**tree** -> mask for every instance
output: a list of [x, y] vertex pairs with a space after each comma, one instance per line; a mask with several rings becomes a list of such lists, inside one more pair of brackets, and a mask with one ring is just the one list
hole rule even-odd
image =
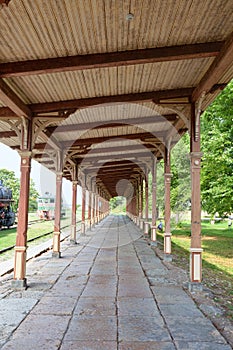
[[185, 210], [190, 209], [191, 199], [191, 185], [190, 168], [189, 145], [189, 135], [185, 134], [174, 147], [171, 152], [171, 171], [172, 175], [171, 184], [171, 208], [177, 215], [177, 221], [179, 221], [179, 214]]
[[202, 133], [202, 149], [203, 153], [201, 179], [202, 199], [202, 207], [209, 213], [213, 215], [217, 212], [222, 216], [232, 213], [233, 183], [232, 170], [233, 172], [233, 161], [232, 163], [233, 151], [232, 143], [233, 135], [233, 80], [228, 85], [203, 114], [201, 119]]
[[[18, 207], [19, 198], [20, 184], [20, 180], [16, 177], [14, 172], [6, 169], [0, 169], [0, 180], [2, 180], [5, 187], [7, 187], [12, 190], [12, 198], [14, 202], [12, 206], [14, 211], [16, 211]], [[30, 182], [30, 186], [29, 207], [29, 211], [33, 211], [37, 209], [37, 198], [39, 194], [35, 188], [35, 184], [33, 180], [31, 178]]]

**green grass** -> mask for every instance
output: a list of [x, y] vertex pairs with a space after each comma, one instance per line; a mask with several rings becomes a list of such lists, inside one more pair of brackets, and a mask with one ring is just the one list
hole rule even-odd
[[[27, 239], [29, 240], [36, 237], [46, 233], [48, 232], [52, 232], [54, 227], [54, 222], [53, 220], [49, 221], [44, 221], [42, 220], [38, 222], [31, 225], [30, 226], [30, 221], [37, 220], [38, 218], [35, 213], [30, 213], [29, 216], [29, 225], [27, 233]], [[9, 228], [11, 229], [1, 230], [0, 233], [0, 250], [1, 250], [10, 246], [14, 246], [16, 242], [16, 228]], [[69, 225], [71, 220], [69, 215], [64, 218], [61, 219], [61, 225], [62, 227], [68, 225]], [[46, 236], [46, 239], [49, 239], [50, 236]]]
[[[202, 256], [203, 270], [203, 283], [210, 288], [215, 296], [214, 300], [226, 309], [226, 316], [233, 320], [233, 311], [232, 307], [233, 299], [233, 294], [232, 290], [233, 282], [233, 228], [228, 229], [226, 221], [216, 223], [213, 225], [206, 222], [202, 223], [202, 244], [203, 252]], [[172, 247], [173, 263], [182, 268], [188, 271], [189, 269], [189, 261], [191, 236], [190, 224], [186, 223], [182, 223], [179, 228], [174, 229], [172, 232]], [[163, 244], [163, 234], [158, 233], [158, 240]]]

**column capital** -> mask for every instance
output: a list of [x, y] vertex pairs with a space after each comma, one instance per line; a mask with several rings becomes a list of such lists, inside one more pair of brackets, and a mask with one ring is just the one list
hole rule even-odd
[[32, 151], [26, 150], [19, 150], [18, 153], [21, 158], [31, 158], [32, 156]]
[[173, 173], [164, 173], [164, 177], [166, 182], [169, 183], [171, 182], [171, 179], [173, 175], [171, 174]]
[[190, 158], [193, 159], [201, 159], [203, 155], [203, 152], [190, 152]]
[[78, 181], [77, 180], [73, 180], [72, 183], [73, 186], [77, 186], [78, 185]]

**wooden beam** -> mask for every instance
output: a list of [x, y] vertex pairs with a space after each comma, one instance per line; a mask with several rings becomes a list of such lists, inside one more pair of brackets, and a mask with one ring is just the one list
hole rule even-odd
[[97, 97], [81, 99], [70, 100], [44, 103], [32, 104], [27, 105], [33, 113], [42, 113], [58, 111], [66, 111], [70, 109], [80, 109], [103, 104], [116, 103], [124, 103], [149, 102], [154, 101], [152, 102], [158, 103], [162, 100], [184, 97], [191, 98], [194, 88], [180, 88], [182, 89], [177, 89], [157, 91], [146, 92], [129, 94], [117, 95]]
[[[157, 149], [150, 144], [144, 144], [142, 145], [137, 145], [119, 146], [120, 145], [113, 147], [105, 147], [103, 148], [97, 147], [88, 151], [86, 154], [88, 155], [90, 153], [91, 157], [94, 154], [109, 153], [113, 152], [132, 151], [140, 150], [141, 151], [145, 149], [145, 151], [148, 150], [155, 150]], [[82, 154], [81, 155], [82, 157]]]
[[233, 55], [233, 32], [226, 41], [222, 47], [218, 56], [217, 56], [212, 64], [207, 71], [194, 91], [192, 95], [192, 101], [194, 102], [198, 100], [202, 94], [204, 92], [208, 93], [214, 86], [220, 82], [220, 80], [228, 68], [232, 65]]
[[18, 119], [18, 115], [11, 110], [10, 108], [6, 107], [1, 107], [0, 110], [0, 119], [10, 119], [8, 118], [12, 119], [13, 118]]
[[107, 160], [112, 160], [126, 158], [144, 157], [152, 157], [153, 155], [153, 154], [149, 152], [149, 149], [148, 151], [135, 153], [128, 153], [113, 155], [105, 155], [103, 156], [100, 154], [93, 156], [83, 156], [84, 162], [90, 162], [100, 160], [98, 161]]
[[8, 138], [17, 136], [17, 135], [15, 131], [4, 131], [0, 132], [0, 139], [3, 138]]
[[[128, 134], [114, 135], [101, 137], [85, 138], [67, 141], [61, 142], [62, 149], [67, 148], [74, 148], [81, 145], [90, 144], [101, 143], [107, 141], [111, 141], [115, 139], [121, 140], [122, 139], [139, 140], [150, 139], [154, 139], [155, 144], [156, 143], [156, 139], [158, 143], [161, 143], [161, 140], [158, 140], [156, 136], [157, 135], [157, 136], [161, 138], [162, 137], [161, 132], [157, 133], [156, 134], [156, 135], [154, 135], [148, 132], [141, 132], [143, 133], [133, 134]], [[164, 132], [162, 132], [163, 134], [164, 136]]]
[[3, 80], [4, 79], [0, 79], [0, 101], [2, 102], [8, 107], [17, 115], [26, 117], [30, 119], [32, 114], [30, 109], [11, 89]]
[[151, 63], [200, 58], [207, 57], [213, 57], [217, 56], [224, 42], [211, 42], [209, 43], [204, 43], [184, 45], [169, 47], [164, 47], [116, 52], [97, 54], [82, 55], [33, 60], [4, 63], [0, 64], [0, 77], [8, 77], [17, 76], [34, 75], [81, 70], [110, 67], [115, 67]]
[[120, 121], [116, 122], [112, 120], [100, 121], [98, 122], [84, 123], [77, 124], [63, 125], [56, 127], [47, 127], [46, 129], [51, 135], [54, 131], [57, 135], [57, 133], [70, 132], [94, 129], [98, 129], [113, 128], [121, 126], [135, 125], [148, 124], [155, 124], [164, 122], [169, 121], [169, 122], [174, 121], [179, 117], [175, 114], [171, 114], [169, 115], [158, 115], [147, 117], [132, 118], [118, 119]]

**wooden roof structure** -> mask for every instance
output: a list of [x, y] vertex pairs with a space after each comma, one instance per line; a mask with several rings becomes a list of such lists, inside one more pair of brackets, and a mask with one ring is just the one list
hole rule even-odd
[[[51, 170], [56, 171], [56, 152], [63, 152], [63, 176], [72, 181], [72, 167], [76, 166], [89, 177], [96, 177], [98, 185], [105, 190], [108, 198], [116, 195], [116, 185], [119, 180], [137, 177], [150, 163], [152, 154], [159, 160], [163, 158], [167, 144], [173, 146], [190, 127], [191, 106], [195, 104], [200, 111], [204, 110], [233, 76], [233, 2], [229, 0], [172, 0], [68, 0], [64, 1], [48, 0], [0, 0], [0, 141], [14, 149], [21, 150], [30, 148], [33, 158]], [[25, 133], [30, 129], [29, 143], [25, 144]]]

